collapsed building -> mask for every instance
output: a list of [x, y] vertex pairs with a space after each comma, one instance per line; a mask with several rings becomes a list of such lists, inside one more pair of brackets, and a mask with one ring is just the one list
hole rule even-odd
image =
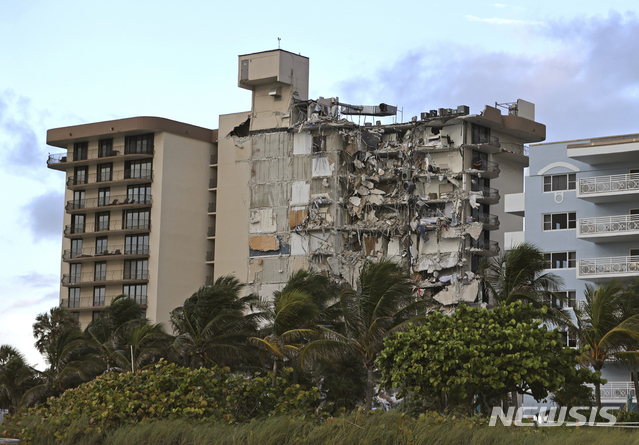
[[[420, 293], [431, 296], [444, 305], [478, 301], [479, 285], [476, 275], [481, 258], [499, 254], [503, 231], [522, 230], [522, 217], [505, 213], [499, 193], [523, 192], [523, 172], [528, 163], [524, 144], [545, 140], [545, 126], [534, 121], [534, 104], [524, 101], [485, 107], [480, 114], [471, 114], [468, 106], [427, 111], [405, 123], [381, 124], [380, 118], [396, 116], [397, 108], [386, 104], [365, 106], [342, 103], [339, 98], [308, 99], [308, 58], [279, 50], [239, 56], [238, 85], [252, 91], [252, 111], [220, 117], [217, 202], [225, 208], [235, 201], [234, 215], [217, 213], [216, 232], [226, 234], [246, 228], [246, 233], [216, 239], [216, 274], [235, 273], [246, 278], [250, 289], [266, 297], [281, 288], [293, 270], [307, 267], [355, 286], [363, 261], [387, 257], [407, 267]], [[239, 250], [232, 258], [227, 256], [233, 245]], [[356, 124], [354, 117], [365, 120], [363, 125]], [[509, 111], [502, 116], [503, 106]], [[233, 191], [225, 190], [232, 183]]]

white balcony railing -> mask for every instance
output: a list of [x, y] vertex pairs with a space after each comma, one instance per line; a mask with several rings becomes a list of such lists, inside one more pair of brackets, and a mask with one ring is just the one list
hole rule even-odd
[[613, 175], [584, 178], [579, 178], [579, 191], [582, 196], [594, 195], [603, 193], [633, 191], [634, 190], [639, 191], [639, 173], [634, 173], [632, 174]]
[[588, 218], [580, 218], [579, 220], [577, 236], [586, 236], [600, 234], [611, 234], [620, 233], [639, 232], [639, 215], [618, 215], [620, 216], [615, 216]]
[[623, 256], [619, 257], [607, 257], [587, 259], [580, 259], [578, 267], [578, 278], [584, 278], [604, 275], [612, 277], [616, 275], [623, 276], [628, 276], [639, 275], [639, 256]]
[[[601, 396], [602, 399], [617, 399], [620, 401], [626, 401], [629, 395], [636, 397], [634, 385], [633, 381], [610, 381], [606, 384], [600, 386]], [[587, 386], [593, 389], [593, 396], [594, 394], [594, 384], [587, 384]]]

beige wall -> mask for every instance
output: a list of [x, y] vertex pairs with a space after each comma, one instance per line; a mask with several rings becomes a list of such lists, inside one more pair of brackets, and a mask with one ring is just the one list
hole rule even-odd
[[219, 121], [218, 164], [217, 211], [216, 222], [215, 263], [215, 277], [231, 274], [245, 282], [248, 276], [247, 262], [248, 256], [248, 238], [249, 202], [250, 192], [248, 186], [250, 175], [248, 159], [251, 155], [251, 143], [249, 138], [243, 138], [236, 140], [243, 148], [238, 147], [234, 142], [234, 138], [226, 138], [227, 134], [235, 127], [247, 119], [249, 112], [242, 112], [233, 114], [221, 115]]

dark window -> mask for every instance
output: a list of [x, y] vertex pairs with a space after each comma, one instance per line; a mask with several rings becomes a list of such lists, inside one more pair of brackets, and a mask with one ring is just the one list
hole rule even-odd
[[110, 228], [110, 212], [98, 212], [100, 213], [96, 213], [95, 223], [96, 225], [95, 231], [108, 231]]
[[73, 317], [76, 322], [79, 322], [79, 312], [71, 312], [72, 317]]
[[153, 144], [154, 134], [145, 134], [147, 135], [130, 136], [126, 138], [125, 143], [125, 154], [153, 154]]
[[105, 281], [106, 279], [106, 263], [107, 262], [104, 261], [100, 262], [96, 262], [95, 264], [94, 281]]
[[140, 235], [138, 236], [126, 236], [125, 241], [125, 254], [140, 254], [144, 255], [148, 254], [149, 250], [149, 235]]
[[568, 252], [560, 252], [544, 253], [548, 265], [548, 269], [575, 268], [576, 266], [576, 251], [572, 251]]
[[110, 197], [110, 188], [100, 188], [98, 192], [98, 206], [105, 206], [110, 205], [111, 202]]
[[98, 146], [98, 157], [105, 157], [114, 156], [115, 154], [112, 149], [113, 145], [113, 140], [111, 139], [107, 139], [105, 140], [100, 140]]
[[125, 162], [125, 166], [124, 179], [152, 179], [152, 165], [151, 161], [143, 160], [145, 161], [129, 161]]
[[88, 155], [88, 142], [81, 142], [79, 143], [75, 143], [74, 146], [73, 157], [73, 161], [75, 161], [86, 160]]
[[77, 257], [82, 255], [83, 240], [81, 239], [72, 239], [71, 242], [71, 247], [70, 258], [77, 258]]
[[317, 134], [314, 134], [312, 138], [312, 152], [315, 153], [322, 152], [326, 151], [326, 136], [321, 135]]
[[78, 190], [74, 191], [74, 196], [72, 204], [72, 208], [73, 210], [80, 209], [84, 209], [85, 207], [85, 198], [86, 194], [84, 190]]
[[112, 172], [113, 168], [113, 164], [111, 163], [107, 163], [109, 164], [101, 164], [97, 166], [97, 182], [101, 182], [112, 181], [113, 179]]
[[147, 305], [147, 285], [143, 284], [136, 285], [123, 285], [123, 293], [134, 299], [138, 304], [143, 305]]
[[630, 252], [630, 256], [639, 256], [639, 249], [630, 249], [629, 254]]
[[87, 183], [88, 175], [88, 167], [84, 166], [86, 167], [75, 167], [74, 170], [74, 176], [72, 180], [70, 185], [80, 185], [85, 184]]
[[76, 288], [72, 287], [73, 288], [69, 288], [69, 294], [68, 303], [67, 307], [71, 308], [75, 308], [80, 307], [80, 288]]
[[547, 175], [543, 177], [543, 192], [548, 192], [574, 190], [576, 189], [576, 174], [571, 174]]
[[472, 144], [481, 144], [490, 142], [490, 128], [478, 125], [472, 124]]
[[105, 304], [105, 286], [95, 286], [93, 290], [93, 306], [104, 306]]
[[77, 263], [73, 263], [75, 264], [70, 264], [70, 274], [69, 281], [71, 284], [75, 283], [79, 283], [81, 280], [81, 264]]
[[99, 319], [102, 315], [102, 311], [93, 311], [92, 314], [92, 320], [94, 320]]
[[147, 209], [143, 211], [125, 211], [125, 229], [150, 229], [150, 213]]
[[97, 239], [96, 237], [96, 242], [95, 255], [103, 255], [108, 253], [108, 238], [106, 237], [98, 237]]
[[145, 280], [148, 278], [148, 260], [128, 260], [124, 262], [124, 279]]
[[151, 204], [151, 184], [143, 184], [141, 185], [128, 186], [127, 191], [127, 197], [128, 203], [134, 203]]
[[73, 214], [75, 215], [71, 215], [71, 234], [84, 233], [85, 233], [85, 224], [86, 216], [83, 214]]
[[568, 213], [563, 213], [543, 214], [543, 226], [544, 231], [554, 230], [571, 229], [576, 228], [576, 212], [566, 212]]

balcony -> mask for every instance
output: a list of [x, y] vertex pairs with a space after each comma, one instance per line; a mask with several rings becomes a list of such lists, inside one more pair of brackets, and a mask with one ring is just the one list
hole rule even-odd
[[71, 150], [67, 153], [50, 154], [46, 162], [49, 168], [60, 170], [66, 170], [69, 166], [94, 165], [118, 158], [129, 160], [143, 159], [152, 156], [154, 152], [153, 147], [137, 147], [135, 146], [127, 147], [123, 146], [114, 146], [111, 150], [97, 149], [87, 150], [76, 154]]
[[[117, 295], [110, 295], [112, 296], [107, 296], [102, 299], [97, 297], [81, 297], [78, 299], [74, 299], [62, 298], [60, 305], [62, 307], [79, 311], [91, 311], [104, 309], [105, 307], [110, 305], [112, 301]], [[147, 304], [147, 296], [145, 295], [133, 297], [139, 305], [146, 306]]]
[[130, 282], [148, 282], [148, 271], [144, 270], [140, 271], [118, 270], [111, 270], [103, 273], [90, 272], [75, 274], [64, 274], [61, 281], [63, 286], [72, 286], [95, 285], [107, 283]]
[[481, 178], [486, 178], [490, 179], [499, 177], [500, 170], [498, 164], [494, 162], [481, 159], [473, 159], [471, 168], [465, 172], [467, 173]]
[[611, 175], [586, 178], [580, 178], [576, 196], [581, 199], [596, 203], [623, 201], [639, 198], [639, 174], [633, 173], [634, 174]]
[[99, 208], [116, 206], [130, 208], [147, 207], [152, 204], [152, 196], [149, 194], [137, 194], [133, 195], [120, 195], [83, 199], [76, 199], [67, 201], [65, 208], [69, 213], [80, 213], [86, 210]]
[[595, 282], [608, 280], [612, 278], [626, 278], [639, 277], [639, 256], [622, 256], [620, 257], [606, 257], [587, 259], [581, 259], [578, 261], [577, 274], [577, 278]]
[[476, 255], [489, 257], [499, 254], [500, 250], [498, 242], [491, 240], [485, 240], [482, 238], [475, 240], [471, 238], [470, 248], [465, 249]]
[[216, 212], [216, 202], [210, 202], [208, 205], [208, 213], [211, 214], [212, 214]]
[[113, 257], [124, 256], [137, 258], [148, 257], [149, 253], [149, 246], [109, 246], [108, 248], [97, 251], [92, 247], [75, 250], [75, 249], [65, 249], [62, 255], [63, 261], [81, 262], [83, 260], [94, 259], [99, 258], [99, 260], [113, 259]]
[[[634, 385], [633, 381], [609, 381], [609, 382], [600, 386], [601, 398], [603, 402], [614, 402], [625, 403], [628, 399], [629, 394], [633, 397], [633, 402], [637, 403]], [[592, 389], [594, 394], [594, 384], [585, 384]]]
[[213, 251], [208, 251], [206, 255], [206, 262], [209, 263], [214, 263], [215, 257], [215, 252]]
[[215, 226], [211, 226], [213, 227], [208, 227], [207, 234], [207, 238], [214, 238], [215, 236], [216, 230]]
[[597, 243], [604, 242], [613, 242], [634, 241], [639, 240], [639, 215], [619, 215], [615, 216], [590, 218], [580, 218], [577, 227], [577, 238]]
[[592, 139], [586, 142], [571, 144], [567, 145], [567, 151], [568, 157], [591, 165], [595, 165], [609, 163], [635, 163], [639, 162], [639, 134], [625, 135]]
[[466, 145], [476, 151], [489, 154], [494, 154], [500, 152], [501, 148], [501, 145], [498, 137], [492, 136], [485, 136], [480, 138], [480, 140], [476, 142], [471, 144]]
[[110, 220], [108, 224], [98, 222], [94, 224], [76, 224], [66, 225], [64, 231], [64, 235], [69, 238], [79, 238], [85, 235], [94, 235], [112, 234], [108, 232], [117, 232], [126, 234], [143, 233], [148, 233], [150, 230], [150, 220], [135, 221]]
[[475, 191], [483, 193], [477, 197], [477, 202], [489, 205], [497, 204], [500, 200], [500, 196], [498, 190], [490, 187], [477, 187]]
[[475, 220], [483, 223], [483, 230], [497, 230], [500, 225], [500, 221], [496, 215], [488, 214], [481, 214], [476, 218], [472, 218]]
[[505, 196], [504, 209], [505, 213], [513, 214], [514, 215], [524, 217], [525, 215], [525, 193], [514, 193], [512, 194], [506, 194]]
[[153, 180], [153, 173], [151, 169], [135, 170], [137, 169], [127, 169], [123, 170], [113, 171], [110, 175], [98, 174], [95, 173], [87, 175], [75, 176], [69, 176], [67, 180], [67, 187], [70, 189], [82, 188], [83, 189], [89, 189], [93, 187], [100, 187], [108, 185], [112, 182], [126, 181], [127, 184], [145, 183]]

